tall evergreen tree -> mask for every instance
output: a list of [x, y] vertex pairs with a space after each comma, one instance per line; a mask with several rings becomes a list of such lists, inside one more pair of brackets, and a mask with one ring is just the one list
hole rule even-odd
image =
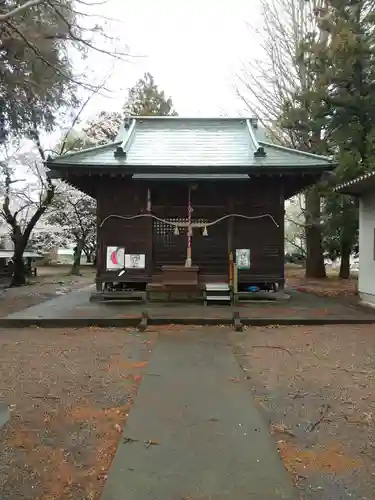
[[77, 104], [76, 93], [77, 87], [93, 90], [99, 88], [73, 70], [72, 59], [77, 59], [77, 55], [85, 57], [94, 52], [116, 58], [126, 60], [128, 55], [112, 49], [108, 43], [115, 41], [109, 33], [108, 20], [103, 19], [99, 25], [96, 9], [98, 3], [94, 0], [1, 0], [0, 5], [0, 115], [3, 125], [11, 135], [30, 135], [33, 139], [35, 126], [47, 130], [52, 128], [56, 120], [56, 116], [66, 107], [73, 107]]
[[[280, 127], [295, 138], [293, 145], [299, 149], [316, 154], [328, 154], [327, 144], [324, 139], [325, 121], [325, 114], [320, 112], [320, 105], [318, 96], [325, 95], [328, 84], [322, 81], [318, 81], [319, 74], [316, 70], [316, 57], [311, 47], [316, 46], [324, 47], [327, 43], [327, 32], [321, 29], [315, 19], [310, 25], [311, 29], [304, 32], [304, 36], [298, 44], [296, 52], [296, 63], [302, 72], [305, 84], [285, 99], [279, 121]], [[304, 210], [305, 220], [306, 262], [306, 277], [315, 278], [325, 278], [326, 274], [322, 244], [321, 207], [321, 194], [319, 186], [315, 185], [306, 190], [304, 198], [305, 204]], [[311, 9], [310, 16], [314, 16], [317, 10]]]
[[[9, 18], [4, 19], [0, 24], [0, 115], [9, 134], [25, 134], [33, 137], [36, 126], [49, 130], [53, 127], [57, 111], [63, 107], [76, 104], [75, 91], [76, 84], [74, 80], [71, 63], [66, 50], [70, 37], [70, 31], [76, 27], [76, 16], [72, 0], [62, 0], [59, 11], [51, 7], [50, 2], [42, 2], [27, 9], [21, 10]], [[12, 2], [5, 1], [4, 12], [23, 4], [19, 0]]]
[[140, 116], [168, 116], [166, 115], [176, 116], [177, 114], [173, 107], [173, 103], [171, 98], [166, 96], [164, 91], [159, 89], [155, 82], [154, 77], [149, 73], [145, 73], [143, 77], [139, 79], [133, 87], [129, 91], [128, 96], [124, 108], [124, 113], [127, 115]]
[[[321, 130], [318, 139], [323, 150], [317, 151], [334, 154], [340, 164], [336, 171], [338, 181], [348, 180], [369, 169], [374, 152], [375, 96], [375, 65], [373, 37], [375, 20], [373, 3], [369, 0], [327, 0], [324, 7], [315, 11], [317, 22], [318, 32], [312, 33], [301, 48], [305, 58], [309, 61], [309, 70], [314, 76], [314, 84], [309, 91], [297, 96], [295, 103], [286, 110], [285, 117], [290, 120], [292, 126], [299, 126], [298, 116], [304, 109], [308, 108], [311, 125], [311, 130]], [[323, 213], [324, 229], [324, 240], [330, 251], [335, 247], [340, 254], [341, 260], [340, 276], [344, 278], [349, 277], [349, 263], [350, 255], [357, 242], [358, 226], [357, 207], [354, 200], [334, 194], [331, 189], [320, 190], [320, 194], [325, 196]]]
[[[330, 35], [330, 43], [321, 51], [317, 51], [317, 61], [325, 61], [329, 69], [322, 77], [328, 81], [329, 85], [323, 108], [327, 117], [327, 133], [329, 141], [339, 163], [337, 177], [339, 181], [346, 181], [372, 168], [372, 161], [375, 151], [374, 135], [375, 129], [375, 49], [373, 37], [375, 25], [375, 7], [372, 1], [364, 0], [331, 0], [325, 13], [319, 17], [321, 25]], [[341, 259], [340, 278], [350, 277], [350, 256], [358, 242], [358, 207], [355, 199], [334, 193], [328, 192], [324, 203], [325, 237], [328, 247], [332, 247], [336, 242]]]
[[138, 80], [134, 86], [129, 89], [127, 98], [123, 107], [122, 113], [115, 112], [109, 113], [104, 111], [88, 123], [84, 130], [88, 140], [93, 145], [99, 145], [114, 141], [120, 126], [123, 115], [124, 116], [176, 116], [177, 112], [174, 109], [173, 103], [171, 98], [166, 96], [165, 92], [156, 85], [154, 78], [150, 73], [145, 73], [143, 77]]

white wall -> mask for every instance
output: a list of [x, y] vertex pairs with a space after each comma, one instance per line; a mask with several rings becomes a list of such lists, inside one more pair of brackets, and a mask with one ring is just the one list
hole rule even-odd
[[362, 301], [375, 306], [375, 268], [374, 251], [375, 211], [375, 192], [363, 196], [360, 200], [359, 223], [359, 275], [358, 290]]

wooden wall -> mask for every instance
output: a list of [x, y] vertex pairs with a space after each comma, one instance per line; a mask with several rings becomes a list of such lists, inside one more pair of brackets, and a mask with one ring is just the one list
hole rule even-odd
[[238, 218], [234, 219], [233, 238], [233, 248], [250, 248], [252, 265], [250, 271], [240, 271], [240, 280], [244, 282], [251, 281], [252, 276], [277, 276], [284, 277], [284, 200], [282, 183], [278, 182], [277, 178], [264, 178], [251, 180], [248, 185], [242, 183], [237, 189], [237, 195], [233, 197], [234, 201], [233, 212], [250, 216], [256, 216], [268, 214], [272, 216], [279, 226], [275, 225], [271, 218], [266, 217], [250, 220]]
[[[152, 220], [144, 218], [129, 220], [116, 218], [109, 218], [102, 227], [98, 227], [98, 250], [97, 267], [98, 275], [110, 278], [116, 276], [116, 272], [106, 272], [106, 246], [113, 246], [125, 247], [127, 253], [146, 253], [146, 269], [142, 271], [127, 271], [126, 276], [128, 280], [133, 279], [141, 281], [150, 281], [153, 266], [150, 257], [152, 253]], [[132, 216], [144, 212], [147, 204], [147, 185], [134, 186], [130, 179], [114, 178], [101, 178], [97, 193], [97, 215], [99, 224], [110, 215]]]
[[[207, 228], [208, 236], [202, 236], [202, 230], [194, 229], [192, 240], [192, 251], [193, 263], [198, 264], [202, 273], [228, 275], [228, 232], [232, 223], [232, 248], [251, 248], [252, 266], [250, 270], [241, 272], [240, 277], [242, 282], [250, 281], [253, 276], [267, 276], [283, 278], [284, 268], [284, 201], [282, 184], [275, 178], [264, 177], [247, 181], [199, 182], [192, 192], [192, 221], [209, 222], [231, 213], [253, 216], [269, 213], [281, 227], [277, 228], [270, 218], [265, 218], [250, 220], [237, 218], [225, 220]], [[152, 274], [160, 272], [162, 265], [169, 264], [184, 264], [186, 255], [187, 230], [181, 230], [179, 235], [173, 234], [173, 228], [162, 223], [143, 218], [130, 221], [115, 219], [108, 220], [103, 227], [98, 229], [98, 273], [102, 276], [105, 271], [105, 246], [124, 246], [129, 253], [146, 253], [146, 272], [136, 271], [132, 274], [140, 280], [150, 281]], [[116, 214], [128, 216], [147, 211], [147, 188], [151, 190], [152, 213], [160, 218], [184, 222], [187, 218], [188, 187], [186, 183], [137, 182], [129, 180], [109, 178], [102, 181], [98, 192], [98, 219], [100, 223], [107, 215]], [[132, 273], [126, 273], [129, 281]]]

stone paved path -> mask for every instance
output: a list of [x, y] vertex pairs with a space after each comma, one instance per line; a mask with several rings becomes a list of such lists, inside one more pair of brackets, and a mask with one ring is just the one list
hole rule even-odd
[[259, 414], [247, 385], [243, 379], [226, 335], [219, 330], [213, 335], [206, 335], [204, 328], [161, 334], [151, 358], [148, 368], [130, 414], [103, 492], [102, 500], [277, 500], [296, 500], [298, 496], [280, 459], [267, 427]]

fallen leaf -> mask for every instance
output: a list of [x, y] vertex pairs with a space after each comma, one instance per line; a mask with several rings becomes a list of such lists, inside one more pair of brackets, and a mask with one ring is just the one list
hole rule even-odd
[[153, 440], [147, 440], [146, 442], [145, 440], [145, 444], [144, 442], [146, 448], [149, 448], [151, 446], [159, 445], [161, 444], [157, 441]]
[[290, 429], [283, 423], [275, 423], [271, 424], [271, 430], [272, 434], [277, 433], [285, 434], [291, 436], [291, 437], [295, 437], [295, 433]]

